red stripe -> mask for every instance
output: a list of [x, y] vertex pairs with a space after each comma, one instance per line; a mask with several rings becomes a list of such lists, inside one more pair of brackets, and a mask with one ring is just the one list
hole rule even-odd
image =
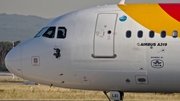
[[180, 3], [174, 3], [170, 4], [166, 3], [168, 4], [161, 4], [163, 3], [159, 4], [162, 9], [172, 17], [178, 21], [180, 22]]

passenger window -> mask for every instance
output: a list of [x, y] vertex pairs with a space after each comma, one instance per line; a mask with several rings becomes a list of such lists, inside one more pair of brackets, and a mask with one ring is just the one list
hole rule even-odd
[[129, 29], [126, 33], [126, 37], [129, 38], [130, 38], [132, 33], [131, 32]]
[[62, 39], [66, 38], [67, 29], [64, 27], [59, 27], [58, 30], [57, 38]]
[[154, 38], [155, 34], [155, 32], [154, 31], [150, 31], [149, 33], [149, 37], [152, 38]]
[[49, 27], [49, 29], [41, 36], [49, 38], [54, 38], [55, 34], [56, 27]]
[[174, 38], [177, 38], [178, 36], [178, 31], [176, 30], [174, 30], [172, 34], [173, 39]]
[[138, 37], [141, 38], [143, 37], [143, 31], [139, 30], [141, 31], [138, 31]]
[[166, 31], [162, 31], [161, 33], [161, 37], [164, 38], [166, 37]]

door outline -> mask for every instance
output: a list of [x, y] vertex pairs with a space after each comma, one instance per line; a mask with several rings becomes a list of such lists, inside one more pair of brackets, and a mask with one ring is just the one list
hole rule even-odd
[[[97, 16], [96, 21], [95, 30], [94, 31], [93, 44], [93, 52], [92, 57], [95, 58], [116, 58], [117, 56], [115, 53], [115, 35], [117, 23], [118, 13], [99, 13]], [[116, 19], [114, 19], [115, 21], [113, 31], [112, 35], [113, 33], [113, 55], [111, 56], [96, 56], [95, 53], [95, 43], [96, 45], [95, 41], [97, 28], [99, 16], [100, 15], [103, 14], [115, 14], [116, 15]]]

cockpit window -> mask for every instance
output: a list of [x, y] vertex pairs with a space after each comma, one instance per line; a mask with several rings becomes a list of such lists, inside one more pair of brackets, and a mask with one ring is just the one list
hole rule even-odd
[[45, 27], [43, 28], [36, 34], [34, 38], [42, 36], [46, 31], [47, 31], [48, 27]]
[[58, 27], [58, 31], [57, 36], [58, 39], [65, 39], [66, 38], [66, 34], [67, 30], [65, 27]]
[[56, 27], [49, 27], [49, 29], [41, 36], [49, 38], [54, 38], [56, 29]]

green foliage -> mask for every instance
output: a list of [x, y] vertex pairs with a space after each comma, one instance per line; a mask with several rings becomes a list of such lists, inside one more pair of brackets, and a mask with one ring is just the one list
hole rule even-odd
[[[9, 51], [13, 48], [13, 43], [11, 42], [0, 42], [0, 71], [8, 71], [5, 65], [5, 57]], [[18, 45], [20, 42], [21, 41], [16, 41], [15, 43], [14, 41], [14, 46]]]
[[18, 45], [21, 41], [17, 41], [15, 42], [14, 43], [14, 47]]
[[[0, 71], [8, 71], [8, 70], [5, 65], [6, 64], [1, 64], [0, 67]], [[1, 58], [1, 57], [0, 56], [0, 58]]]

